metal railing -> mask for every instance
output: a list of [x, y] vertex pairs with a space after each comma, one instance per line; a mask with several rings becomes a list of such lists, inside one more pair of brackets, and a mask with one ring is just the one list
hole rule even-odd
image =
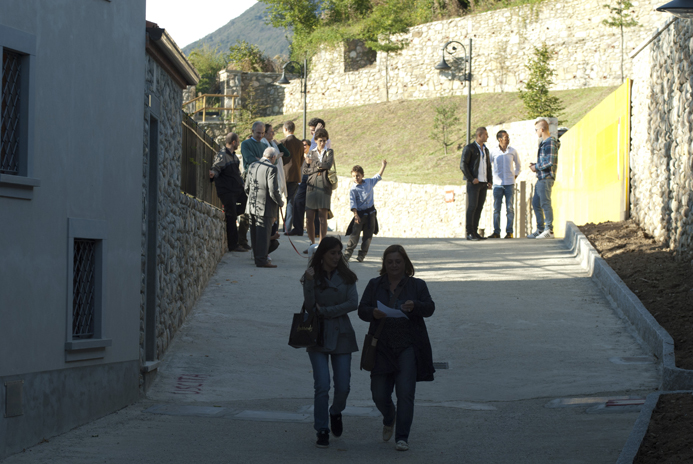
[[222, 204], [216, 193], [215, 188], [209, 177], [209, 171], [213, 164], [215, 155], [221, 149], [210, 135], [189, 115], [183, 112], [182, 119], [182, 147], [181, 170], [181, 190], [185, 193], [220, 209], [222, 208]]
[[[222, 112], [227, 112], [226, 119], [228, 119], [228, 112], [231, 112], [231, 122], [235, 123], [236, 99], [240, 96], [233, 94], [203, 94], [182, 104], [184, 111], [188, 108], [193, 110], [186, 112], [194, 117], [198, 113], [202, 113], [202, 122], [206, 122], [207, 114], [209, 112], [217, 113], [217, 115], [223, 119]], [[222, 97], [226, 102], [226, 99], [231, 99], [231, 107], [222, 106]], [[207, 105], [211, 103], [211, 107]], [[192, 105], [192, 109], [188, 107]]]

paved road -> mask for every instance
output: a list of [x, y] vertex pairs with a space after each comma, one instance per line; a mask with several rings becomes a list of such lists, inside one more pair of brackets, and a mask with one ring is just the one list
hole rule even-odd
[[[416, 409], [408, 453], [396, 452], [393, 444], [380, 441], [381, 419], [370, 399], [368, 374], [358, 370], [358, 355], [352, 361], [352, 385], [341, 439], [331, 439], [330, 449], [316, 449], [312, 420], [312, 371], [306, 352], [286, 346], [291, 314], [300, 308], [302, 296], [298, 280], [306, 264], [282, 236], [282, 246], [272, 255], [278, 269], [256, 269], [248, 254], [226, 254], [203, 295], [177, 335], [159, 369], [158, 377], [145, 400], [7, 459], [5, 463], [103, 463], [362, 462], [369, 460], [413, 462], [517, 463], [614, 463], [637, 417], [637, 406], [604, 406], [607, 399], [644, 396], [657, 388], [657, 366], [560, 241], [504, 240], [473, 242], [457, 239], [375, 239], [366, 262], [351, 264], [359, 277], [359, 291], [378, 273], [380, 255], [387, 245], [400, 242], [409, 252], [419, 277], [426, 280], [436, 305], [436, 312], [427, 322], [436, 362], [447, 362], [450, 369], [439, 369], [434, 382], [417, 384]], [[359, 341], [368, 326], [352, 315]], [[307, 241], [298, 239], [300, 250]]]

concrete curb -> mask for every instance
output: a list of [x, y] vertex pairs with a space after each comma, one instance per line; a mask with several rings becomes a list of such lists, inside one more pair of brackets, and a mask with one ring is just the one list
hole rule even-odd
[[587, 239], [579, 230], [575, 224], [569, 221], [566, 225], [564, 243], [589, 273], [591, 277], [614, 302], [657, 358], [661, 361], [660, 382], [660, 389], [664, 391], [693, 390], [693, 371], [675, 367], [674, 342], [670, 335], [663, 329], [635, 295], [624, 283], [592, 246]]
[[684, 393], [692, 393], [690, 390], [688, 391], [673, 391], [655, 392], [648, 395], [626, 443], [620, 454], [616, 464], [632, 464], [633, 461], [641, 445], [650, 423], [652, 413], [656, 406], [661, 395]]

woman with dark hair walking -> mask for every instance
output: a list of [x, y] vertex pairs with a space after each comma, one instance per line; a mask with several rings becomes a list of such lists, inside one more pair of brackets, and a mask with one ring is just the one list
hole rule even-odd
[[[407, 253], [401, 245], [390, 245], [383, 254], [383, 263], [379, 277], [370, 280], [363, 294], [358, 310], [359, 317], [370, 324], [368, 333], [378, 339], [375, 365], [371, 373], [371, 387], [372, 397], [378, 409], [383, 415], [383, 440], [387, 442], [395, 431], [396, 450], [403, 451], [409, 450], [408, 439], [413, 418], [416, 381], [432, 381], [434, 372], [431, 347], [424, 318], [431, 316], [436, 308], [424, 281], [413, 277], [415, 272]], [[386, 313], [378, 309], [378, 302], [402, 312], [402, 317], [387, 317]], [[396, 389], [397, 408], [392, 401], [392, 389]]]
[[[317, 432], [317, 447], [324, 448], [328, 446], [330, 429], [336, 438], [342, 434], [342, 412], [345, 408], [350, 388], [350, 370], [352, 353], [358, 351], [358, 346], [353, 328], [348, 313], [357, 310], [358, 296], [356, 286], [357, 276], [350, 270], [342, 256], [342, 244], [338, 237], [324, 237], [317, 248], [301, 280], [304, 294], [304, 304], [308, 312], [317, 311], [324, 319], [324, 345], [307, 348], [313, 370], [314, 384], [314, 427]], [[333, 368], [334, 394], [332, 406], [328, 408], [330, 384], [330, 360]]]

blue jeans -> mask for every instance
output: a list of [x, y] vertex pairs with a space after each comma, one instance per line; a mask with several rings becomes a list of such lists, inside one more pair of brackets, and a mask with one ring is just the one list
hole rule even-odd
[[[396, 415], [395, 441], [403, 440], [407, 442], [413, 418], [417, 368], [414, 347], [409, 347], [399, 355], [398, 362], [399, 371], [395, 373], [379, 375], [371, 375], [371, 387], [372, 397], [378, 409], [383, 415], [383, 424], [387, 426], [391, 425]], [[397, 408], [393, 405], [392, 397], [393, 387], [397, 396]]]
[[[335, 354], [316, 352], [308, 352], [313, 369], [314, 385], [314, 428], [317, 432], [324, 430], [329, 431], [329, 415], [338, 415], [345, 409], [347, 399], [350, 389], [350, 379], [351, 353], [343, 354]], [[332, 361], [334, 387], [334, 398], [332, 406], [328, 410], [330, 382], [329, 359]]]
[[514, 184], [509, 185], [494, 185], [493, 189], [494, 205], [493, 221], [494, 233], [500, 235], [500, 216], [503, 197], [505, 197], [507, 222], [506, 227], [506, 234], [513, 234], [514, 210], [514, 205], [513, 201], [514, 193]]
[[537, 224], [537, 230], [542, 231], [548, 229], [553, 231], [553, 211], [551, 203], [551, 191], [555, 180], [548, 178], [537, 181], [532, 202], [533, 209], [535, 213]]

